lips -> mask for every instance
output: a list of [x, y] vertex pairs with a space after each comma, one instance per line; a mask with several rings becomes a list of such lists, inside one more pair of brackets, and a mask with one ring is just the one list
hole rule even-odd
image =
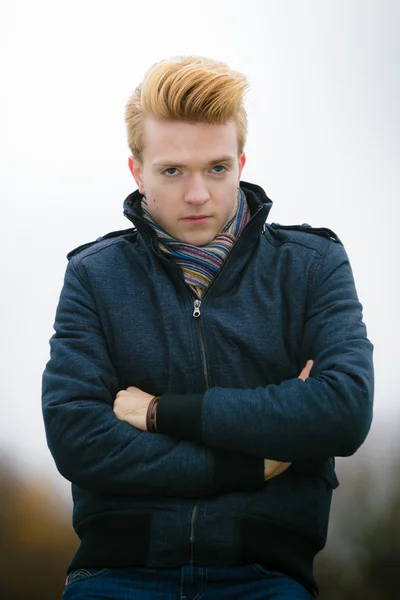
[[191, 216], [190, 216], [183, 218], [184, 221], [192, 223], [203, 223], [207, 221], [210, 217], [207, 215], [193, 215]]

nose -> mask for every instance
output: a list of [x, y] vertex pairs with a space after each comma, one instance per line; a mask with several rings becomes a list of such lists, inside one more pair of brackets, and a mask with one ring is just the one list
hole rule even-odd
[[204, 180], [202, 174], [193, 174], [190, 178], [187, 185], [185, 192], [185, 201], [191, 204], [196, 204], [200, 205], [203, 204], [209, 200], [210, 196], [208, 189]]

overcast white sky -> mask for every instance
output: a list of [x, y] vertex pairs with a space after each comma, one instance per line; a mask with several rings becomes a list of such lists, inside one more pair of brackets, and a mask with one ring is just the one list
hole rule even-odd
[[400, 364], [398, 202], [400, 183], [400, 3], [395, 0], [227, 0], [192, 2], [185, 0], [156, 1], [30, 0], [2, 0], [0, 8], [0, 111], [1, 277], [0, 314], [1, 324], [0, 447], [18, 458], [27, 468], [57, 476], [46, 447], [40, 408], [41, 375], [49, 354], [48, 344], [69, 249], [112, 230], [130, 226], [122, 215], [122, 201], [135, 188], [127, 167], [128, 151], [123, 120], [124, 104], [148, 67], [156, 61], [177, 54], [200, 54], [223, 60], [248, 75], [251, 87], [247, 102], [250, 130], [244, 179], [262, 185], [275, 203], [269, 220], [288, 224], [305, 222], [334, 229], [344, 242], [352, 263], [368, 329], [376, 348], [376, 420], [399, 421], [397, 368]]

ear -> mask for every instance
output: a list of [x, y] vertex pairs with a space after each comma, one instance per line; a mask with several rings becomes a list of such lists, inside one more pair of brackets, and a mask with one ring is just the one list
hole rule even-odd
[[246, 163], [246, 156], [244, 153], [240, 156], [239, 161], [239, 170], [238, 177], [240, 183], [240, 181], [243, 169]]
[[143, 179], [142, 172], [142, 164], [133, 156], [128, 157], [128, 166], [133, 176], [138, 187], [139, 191], [142, 195], [145, 195]]

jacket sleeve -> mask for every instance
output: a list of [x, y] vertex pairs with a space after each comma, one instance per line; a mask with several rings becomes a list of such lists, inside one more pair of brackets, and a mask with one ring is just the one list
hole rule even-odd
[[60, 473], [67, 479], [84, 489], [107, 493], [196, 497], [231, 491], [262, 488], [264, 481], [262, 460], [233, 451], [213, 450], [197, 442], [180, 440], [168, 435], [156, 435], [141, 431], [116, 418], [113, 412], [113, 402], [119, 389], [116, 371], [111, 361], [106, 342], [96, 310], [95, 299], [78, 275], [73, 258], [68, 266], [55, 320], [55, 333], [51, 340], [51, 356], [43, 375], [42, 401], [47, 442]]
[[[182, 396], [168, 394], [160, 399], [157, 410], [157, 427], [160, 432], [167, 432], [177, 437], [199, 441], [210, 447], [236, 451], [283, 461], [292, 461], [306, 459], [323, 459], [333, 456], [345, 456], [353, 454], [363, 442], [369, 430], [372, 418], [373, 380], [372, 345], [367, 338], [365, 325], [362, 320], [362, 308], [358, 300], [351, 269], [345, 250], [340, 243], [330, 243], [328, 253], [317, 261], [319, 265], [310, 290], [301, 351], [303, 367], [307, 359], [315, 360], [311, 375], [305, 382], [297, 378], [287, 380], [278, 385], [248, 389], [211, 388], [203, 395], [191, 395], [189, 403], [184, 404]], [[185, 427], [180, 426], [184, 419]]]

